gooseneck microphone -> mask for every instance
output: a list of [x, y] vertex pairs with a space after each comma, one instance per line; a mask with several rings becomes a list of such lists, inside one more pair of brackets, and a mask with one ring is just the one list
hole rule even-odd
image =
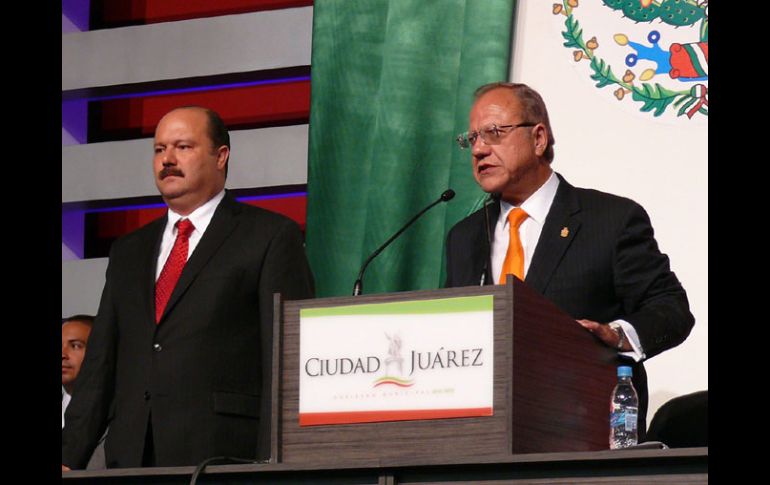
[[369, 263], [378, 255], [393, 241], [401, 234], [412, 224], [426, 212], [437, 204], [451, 200], [455, 196], [455, 192], [451, 189], [448, 189], [443, 192], [439, 198], [423, 209], [412, 218], [397, 232], [369, 256], [360, 269], [357, 280], [355, 282], [353, 290], [353, 296], [359, 296], [362, 291], [362, 281], [365, 270]]
[[[501, 193], [495, 193], [490, 193], [488, 198], [484, 203], [484, 216], [486, 239], [486, 256], [480, 279], [479, 286], [484, 286], [486, 281], [486, 276], [488, 268], [491, 268], [491, 249], [493, 236], [492, 235], [492, 230], [489, 218], [489, 212], [488, 208], [491, 203], [499, 203], [501, 197]], [[494, 282], [494, 275], [493, 277], [493, 284]]]

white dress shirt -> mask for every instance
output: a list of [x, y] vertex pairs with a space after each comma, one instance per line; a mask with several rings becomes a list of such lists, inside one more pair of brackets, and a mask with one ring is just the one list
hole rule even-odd
[[196, 209], [186, 217], [178, 214], [169, 208], [167, 222], [163, 235], [158, 260], [156, 266], [156, 282], [159, 277], [163, 267], [173, 247], [177, 234], [176, 224], [180, 219], [187, 218], [192, 222], [194, 229], [189, 238], [188, 254], [187, 259], [193, 252], [207, 228], [218, 205], [224, 197], [225, 193], [224, 189], [207, 202]]
[[[522, 244], [524, 255], [524, 276], [526, 277], [529, 268], [547, 216], [553, 203], [560, 181], [555, 172], [551, 172], [549, 179], [518, 207], [524, 210], [529, 216], [519, 227], [519, 236]], [[510, 240], [510, 224], [508, 220], [508, 215], [516, 206], [500, 199], [500, 213], [494, 231], [491, 255], [492, 276], [497, 283], [505, 283], [499, 281], [500, 276]], [[633, 350], [619, 354], [632, 358], [637, 362], [645, 357], [637, 333], [631, 324], [623, 320], [616, 320], [622, 327]]]
[[71, 396], [65, 389], [62, 384], [62, 406], [61, 410], [62, 414], [62, 429], [64, 428], [65, 424], [65, 412], [71, 400]]

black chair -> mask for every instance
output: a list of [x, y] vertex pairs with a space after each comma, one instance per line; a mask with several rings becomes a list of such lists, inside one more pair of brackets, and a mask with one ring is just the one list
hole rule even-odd
[[652, 420], [646, 436], [646, 441], [659, 441], [666, 444], [669, 448], [708, 447], [708, 390], [705, 390], [673, 398], [658, 409]]

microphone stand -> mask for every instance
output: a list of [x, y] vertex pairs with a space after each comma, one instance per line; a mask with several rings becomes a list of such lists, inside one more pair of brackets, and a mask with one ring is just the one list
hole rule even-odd
[[455, 193], [452, 189], [448, 189], [435, 201], [423, 209], [406, 223], [402, 228], [391, 237], [368, 257], [362, 266], [359, 272], [358, 277], [354, 284], [353, 292], [353, 296], [359, 296], [362, 292], [362, 281], [365, 270], [369, 263], [378, 255], [394, 240], [421, 216], [430, 209], [441, 202], [449, 201], [454, 197]]
[[479, 286], [485, 286], [487, 270], [491, 267], [491, 248], [492, 242], [491, 227], [489, 219], [489, 212], [488, 208], [491, 203], [495, 202], [499, 202], [501, 195], [500, 193], [490, 193], [489, 198], [484, 203], [484, 216], [486, 239], [487, 244], [486, 246], [487, 252], [481, 276]]

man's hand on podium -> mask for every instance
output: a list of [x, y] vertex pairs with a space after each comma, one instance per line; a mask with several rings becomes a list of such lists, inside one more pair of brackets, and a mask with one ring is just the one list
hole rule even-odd
[[68, 467], [62, 464], [62, 472], [66, 471], [70, 471], [72, 470]]
[[598, 337], [602, 342], [611, 347], [622, 351], [631, 351], [632, 348], [627, 339], [624, 339], [622, 346], [618, 349], [618, 345], [621, 339], [620, 334], [608, 325], [585, 319], [580, 319], [576, 321], [590, 332]]

